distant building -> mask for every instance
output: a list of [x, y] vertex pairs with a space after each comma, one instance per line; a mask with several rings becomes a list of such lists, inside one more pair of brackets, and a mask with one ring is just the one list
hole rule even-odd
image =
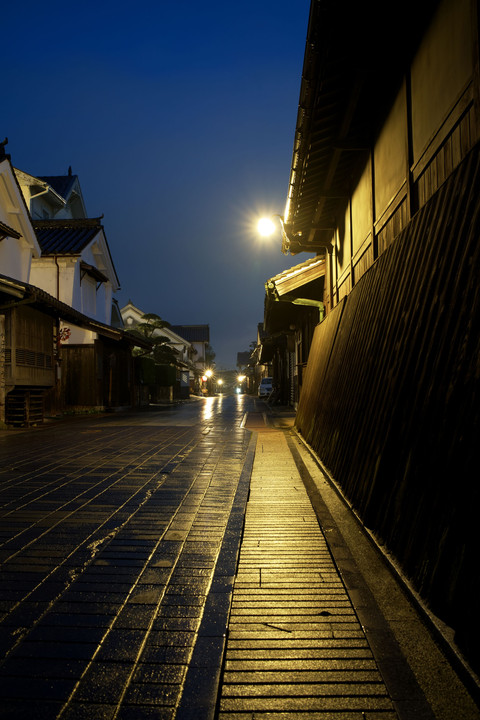
[[194, 363], [197, 370], [202, 374], [207, 368], [207, 360], [208, 350], [210, 343], [210, 336], [209, 325], [171, 325], [171, 330], [189, 342], [193, 347], [196, 352]]
[[281, 403], [297, 406], [303, 377], [315, 328], [324, 315], [324, 306], [322, 301], [324, 289], [325, 259], [319, 255], [287, 270], [268, 280], [265, 285], [265, 305], [264, 320], [258, 340], [259, 347], [258, 362], [264, 365], [268, 363], [279, 393]]
[[[174, 350], [176, 355], [177, 381], [177, 386], [175, 390], [175, 395], [182, 397], [188, 397], [190, 389], [194, 390], [196, 378], [198, 374], [195, 363], [196, 355], [194, 347], [187, 339], [172, 330], [171, 326], [168, 325], [154, 332], [157, 336], [160, 335], [166, 337], [168, 346]], [[124, 326], [126, 330], [134, 330], [140, 323], [144, 322], [143, 318], [146, 313], [137, 307], [130, 300], [120, 311]]]
[[251, 351], [246, 351], [242, 352], [238, 352], [237, 355], [237, 362], [236, 364], [238, 369], [243, 370], [248, 366], [252, 354]]

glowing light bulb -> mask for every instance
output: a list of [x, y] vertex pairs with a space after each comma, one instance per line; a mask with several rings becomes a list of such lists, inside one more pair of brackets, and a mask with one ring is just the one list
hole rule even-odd
[[268, 218], [261, 218], [258, 222], [257, 227], [259, 234], [265, 237], [272, 235], [275, 231], [275, 225], [272, 219]]

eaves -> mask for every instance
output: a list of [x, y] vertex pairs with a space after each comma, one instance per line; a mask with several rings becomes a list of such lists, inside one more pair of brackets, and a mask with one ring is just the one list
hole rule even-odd
[[66, 304], [58, 300], [40, 288], [0, 274], [0, 293], [12, 299], [0, 301], [0, 311], [10, 309], [21, 304], [28, 304], [49, 315], [65, 322], [70, 322], [78, 327], [95, 332], [100, 335], [119, 342], [123, 341], [132, 346], [136, 345], [145, 349], [152, 349], [149, 341], [138, 338], [123, 330], [109, 326], [88, 317]]

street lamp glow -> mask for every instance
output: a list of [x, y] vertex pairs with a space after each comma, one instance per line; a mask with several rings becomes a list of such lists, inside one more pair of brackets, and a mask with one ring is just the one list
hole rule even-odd
[[257, 224], [257, 229], [260, 235], [267, 237], [273, 234], [276, 228], [275, 224], [271, 218], [260, 218]]
[[208, 378], [212, 377], [213, 373], [214, 372], [210, 369], [206, 370], [205, 374]]

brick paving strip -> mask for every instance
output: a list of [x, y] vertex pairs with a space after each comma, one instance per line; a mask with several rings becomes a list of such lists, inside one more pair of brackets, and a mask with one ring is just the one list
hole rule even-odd
[[364, 633], [336, 567], [289, 448], [285, 433], [264, 428], [258, 422], [258, 437], [237, 576], [235, 582], [218, 716], [219, 720], [258, 720], [262, 718], [325, 720], [335, 718], [343, 720], [394, 720], [397, 716]]
[[0, 537], [0, 643], [3, 659], [0, 670], [1, 719], [119, 720], [142, 719], [171, 720], [175, 717], [205, 717], [214, 712], [254, 449], [249, 435], [234, 425], [207, 423], [198, 428], [157, 427], [113, 420], [66, 425], [11, 437], [3, 447], [0, 469], [1, 532]]

